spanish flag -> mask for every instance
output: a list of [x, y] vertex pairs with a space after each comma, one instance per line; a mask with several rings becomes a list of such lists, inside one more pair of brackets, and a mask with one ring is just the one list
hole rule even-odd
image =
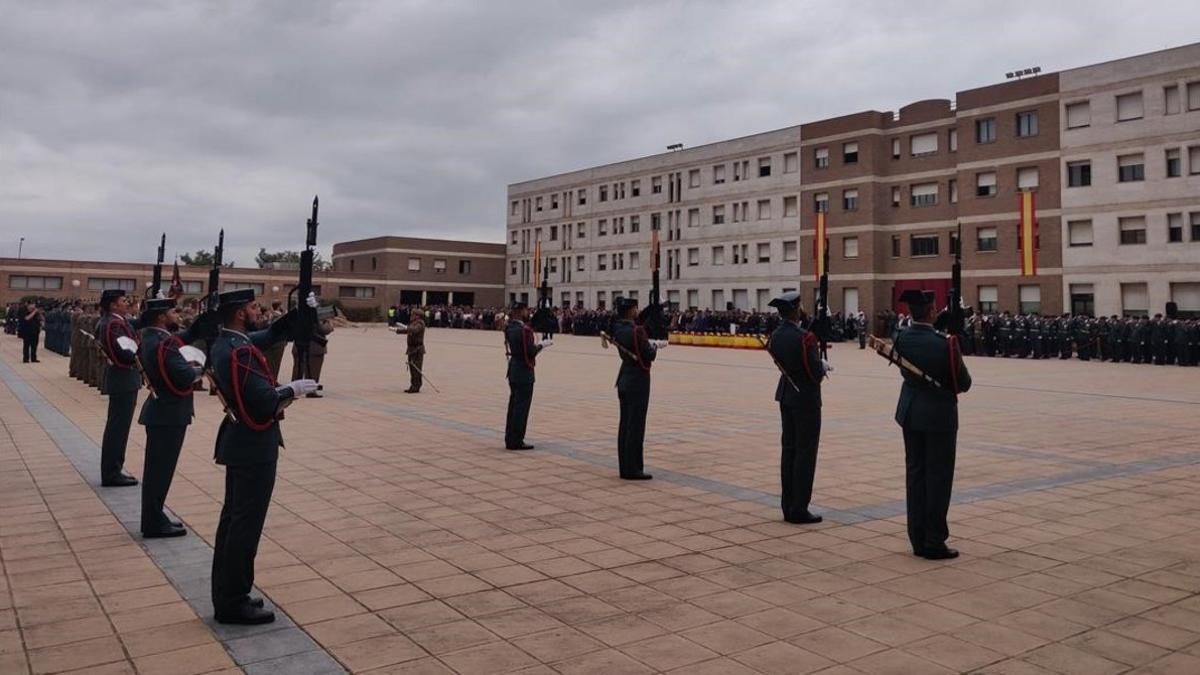
[[536, 287], [540, 286], [541, 264], [541, 245], [540, 241], [536, 241], [533, 263], [533, 286]]
[[816, 228], [814, 236], [814, 262], [815, 276], [818, 282], [825, 272], [825, 251], [828, 244], [826, 225], [826, 215], [823, 211], [816, 214]]
[[1022, 276], [1037, 276], [1037, 226], [1035, 196], [1033, 192], [1022, 192], [1020, 196], [1020, 214], [1019, 233], [1021, 268]]

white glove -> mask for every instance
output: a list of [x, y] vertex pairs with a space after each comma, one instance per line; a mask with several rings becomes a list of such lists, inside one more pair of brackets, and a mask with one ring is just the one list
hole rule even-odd
[[159, 289], [156, 294], [155, 298], [158, 299], [166, 299], [167, 296], [164, 293], [161, 289]]
[[667, 348], [669, 344], [669, 340], [652, 340], [651, 342], [655, 347], [657, 349], [663, 349]]
[[308, 307], [313, 308], [318, 308], [319, 304], [318, 300], [314, 292], [310, 292], [306, 299], [306, 303]]
[[824, 372], [827, 374], [834, 372], [833, 366], [826, 359], [822, 359], [821, 362]]
[[544, 349], [553, 345], [554, 343], [553, 339], [545, 339], [538, 343], [540, 347]]
[[293, 393], [293, 397], [298, 398], [307, 394], [316, 392], [318, 389], [318, 384], [315, 380], [309, 379], [301, 379], [290, 382], [286, 386], [291, 389]]
[[408, 326], [405, 324], [401, 323], [397, 323], [396, 326], [396, 330], [399, 331], [407, 330]]

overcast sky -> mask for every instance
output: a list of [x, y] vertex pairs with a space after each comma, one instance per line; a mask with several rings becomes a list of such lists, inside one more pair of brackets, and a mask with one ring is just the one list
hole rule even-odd
[[14, 256], [21, 236], [26, 257], [152, 261], [159, 231], [168, 232], [168, 255], [212, 246], [219, 227], [227, 230], [227, 257], [249, 265], [258, 247], [299, 249], [312, 194], [321, 194], [322, 249], [337, 241], [388, 234], [503, 241], [508, 183], [658, 152], [674, 141], [691, 146], [866, 109], [893, 110], [907, 103], [1001, 81], [1005, 71], [1027, 65], [1059, 70], [1197, 41], [1200, 3], [1128, 1], [872, 2], [794, 0], [595, 2], [411, 0], [139, 1], [0, 0], [0, 256]]

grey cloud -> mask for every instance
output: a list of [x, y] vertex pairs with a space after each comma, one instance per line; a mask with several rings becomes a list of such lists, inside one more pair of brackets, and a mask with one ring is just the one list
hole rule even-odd
[[23, 235], [28, 256], [148, 260], [157, 232], [167, 230], [170, 247], [180, 252], [211, 246], [217, 228], [226, 227], [232, 257], [248, 263], [258, 247], [297, 248], [312, 193], [323, 196], [323, 243], [385, 233], [502, 240], [506, 184], [655, 152], [678, 140], [690, 146], [869, 108], [888, 109], [996, 81], [1011, 67], [1035, 64], [1057, 70], [1193, 41], [1200, 6], [1177, 1], [1138, 13], [1115, 1], [1050, 3], [1021, 1], [995, 6], [953, 2], [674, 1], [656, 2], [275, 1], [271, 2], [0, 1], [0, 224], [0, 255], [11, 255]]

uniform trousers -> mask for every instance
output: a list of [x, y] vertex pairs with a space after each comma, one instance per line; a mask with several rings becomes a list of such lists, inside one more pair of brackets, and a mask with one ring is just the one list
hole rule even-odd
[[219, 613], [235, 611], [245, 603], [254, 584], [254, 562], [271, 499], [276, 477], [276, 461], [255, 464], [226, 466], [225, 495], [215, 539], [212, 573], [212, 600], [215, 611]]
[[510, 394], [508, 403], [505, 434], [505, 441], [506, 447], [513, 447], [524, 443], [530, 409], [533, 395], [534, 383], [520, 384], [509, 382]]
[[142, 478], [140, 530], [144, 533], [162, 531], [169, 523], [163, 511], [167, 495], [172, 482], [187, 429], [187, 425], [146, 425], [146, 445]]
[[644, 441], [646, 421], [650, 394], [649, 384], [641, 386], [618, 387], [619, 411], [618, 450], [619, 470], [620, 476], [634, 476], [643, 472], [644, 466]]
[[28, 362], [37, 360], [38, 337], [35, 333], [35, 335], [23, 338], [23, 345], [22, 350], [23, 362]]
[[907, 516], [909, 540], [915, 552], [943, 548], [949, 535], [947, 517], [952, 491], [952, 485], [956, 453], [956, 432], [922, 432], [904, 428], [903, 433], [905, 448]]
[[[310, 351], [308, 358], [308, 368], [307, 377], [315, 381], [319, 382], [325, 356], [324, 354], [314, 354]], [[300, 359], [293, 349], [293, 361], [292, 380], [296, 380], [301, 379]]]
[[410, 376], [410, 388], [415, 391], [419, 391], [422, 384], [422, 377], [420, 373], [423, 372], [423, 354], [410, 354], [408, 357]]
[[797, 517], [808, 510], [812, 494], [821, 428], [821, 408], [781, 406], [782, 434], [781, 475], [781, 507], [785, 518]]
[[109, 392], [107, 419], [102, 439], [101, 458], [101, 478], [113, 476], [121, 472], [124, 466], [128, 438], [136, 407], [138, 393], [136, 390], [127, 392]]

